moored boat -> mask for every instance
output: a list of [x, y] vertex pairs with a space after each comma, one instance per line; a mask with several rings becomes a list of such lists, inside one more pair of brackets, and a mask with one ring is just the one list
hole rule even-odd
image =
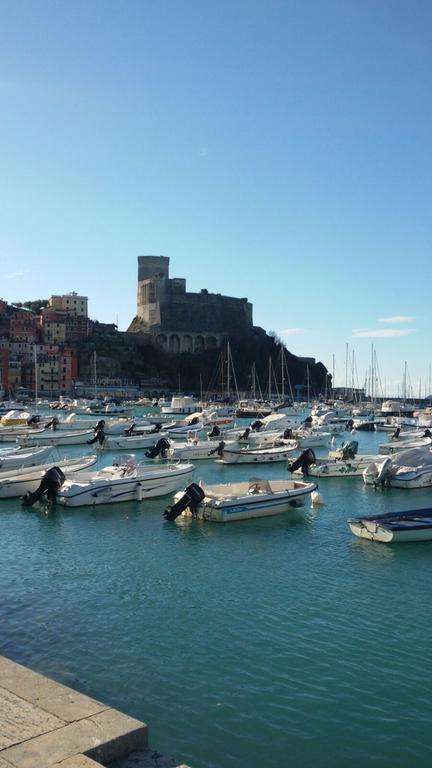
[[368, 465], [363, 472], [364, 483], [368, 485], [409, 489], [422, 488], [432, 486], [432, 452], [427, 448], [416, 448], [398, 452], [390, 456], [383, 456]]
[[41, 432], [19, 436], [20, 442], [29, 445], [48, 445], [57, 446], [82, 445], [87, 443], [94, 435], [94, 430], [89, 430], [66, 432], [44, 431]]
[[214, 522], [229, 522], [276, 515], [288, 511], [293, 508], [304, 506], [305, 500], [317, 487], [315, 483], [311, 482], [294, 481], [289, 479], [279, 480], [253, 479], [241, 482], [213, 485], [199, 484], [193, 484], [184, 491], [175, 495], [175, 504], [166, 510], [164, 516], [169, 520], [174, 520], [181, 515], [187, 516], [194, 515], [201, 519]]
[[292, 453], [297, 447], [296, 441], [292, 441], [291, 445], [276, 446], [269, 448], [244, 448], [236, 449], [223, 447], [220, 453], [218, 461], [222, 463], [229, 464], [260, 463], [266, 463], [287, 461], [291, 457]]
[[16, 451], [8, 450], [7, 452], [0, 454], [0, 471], [16, 468], [32, 466], [39, 464], [48, 457], [52, 450], [52, 446], [43, 446], [41, 447], [34, 448], [30, 447], [24, 448], [17, 447]]
[[83, 472], [64, 482], [57, 494], [57, 502], [66, 507], [76, 507], [129, 501], [133, 500], [140, 501], [144, 499], [167, 495], [177, 489], [190, 477], [195, 469], [193, 465], [188, 463], [153, 466], [146, 464], [136, 464], [134, 456], [127, 456], [110, 466], [95, 472]]
[[[53, 462], [40, 465], [18, 469], [10, 469], [0, 473], [0, 499], [20, 497], [29, 492], [32, 493], [37, 489], [45, 473], [53, 466]], [[57, 461], [56, 466], [60, 467], [67, 478], [71, 473], [85, 470], [97, 462], [97, 455], [87, 455], [89, 456], [79, 457], [72, 459], [66, 459]]]
[[421, 509], [348, 519], [348, 524], [352, 532], [358, 537], [385, 543], [428, 541], [432, 540], [432, 508]]

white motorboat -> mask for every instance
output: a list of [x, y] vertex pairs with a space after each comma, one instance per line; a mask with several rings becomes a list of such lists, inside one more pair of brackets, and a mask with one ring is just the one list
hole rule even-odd
[[8, 451], [0, 454], [0, 470], [8, 470], [8, 469], [32, 466], [37, 465], [46, 459], [52, 450], [52, 446], [42, 446], [44, 447], [33, 448], [29, 447], [25, 448], [18, 447], [15, 451], [8, 450]]
[[244, 448], [236, 449], [224, 447], [220, 454], [219, 462], [227, 464], [262, 463], [273, 463], [285, 461], [292, 456], [292, 452], [297, 448], [295, 440], [291, 446], [279, 446], [268, 448], [258, 448], [252, 449]]
[[193, 465], [188, 463], [151, 466], [147, 464], [136, 464], [134, 456], [128, 456], [112, 465], [96, 472], [83, 472], [71, 479], [66, 480], [57, 494], [57, 502], [66, 507], [75, 507], [113, 503], [135, 500], [139, 501], [149, 498], [166, 495], [177, 489], [190, 477], [195, 469]]
[[191, 439], [183, 443], [175, 443], [168, 452], [170, 459], [183, 461], [211, 459], [217, 459], [226, 446], [230, 448], [236, 446], [236, 441], [221, 441], [217, 443], [210, 441], [200, 441], [195, 439]]
[[132, 450], [152, 448], [154, 447], [158, 439], [166, 438], [168, 433], [164, 432], [163, 433], [136, 435], [106, 435], [102, 441], [103, 442], [96, 442], [95, 445], [99, 450]]
[[81, 445], [85, 444], [94, 437], [94, 430], [76, 431], [68, 432], [44, 431], [40, 433], [36, 433], [20, 436], [19, 439], [24, 445], [45, 445], [60, 446]]
[[380, 460], [372, 462], [363, 470], [363, 479], [365, 484], [377, 486], [388, 486], [407, 489], [430, 487], [432, 483], [432, 452], [427, 448], [416, 448], [398, 452], [391, 456], [382, 456]]
[[199, 405], [199, 401], [195, 398], [191, 396], [179, 395], [174, 395], [172, 398], [169, 406], [164, 405], [160, 408], [162, 413], [171, 415], [176, 414], [181, 415], [192, 414], [198, 411]]
[[382, 455], [386, 455], [395, 453], [399, 451], [404, 451], [413, 448], [426, 448], [432, 446], [432, 438], [428, 437], [422, 437], [415, 440], [393, 440], [379, 445], [379, 453]]
[[428, 541], [432, 540], [432, 508], [422, 509], [355, 518], [351, 518], [347, 520], [350, 529], [357, 537], [384, 543]]
[[[10, 469], [0, 473], [0, 499], [21, 497], [28, 492], [32, 493], [37, 489], [46, 473], [53, 465], [53, 462], [41, 465], [19, 469]], [[97, 455], [89, 455], [87, 456], [61, 460], [56, 462], [55, 465], [61, 468], [67, 478], [71, 473], [82, 471], [96, 463], [97, 459]]]
[[316, 432], [312, 430], [301, 430], [293, 431], [293, 437], [297, 442], [298, 447], [303, 449], [308, 448], [320, 447], [326, 445], [331, 441], [332, 437], [331, 432]]
[[361, 477], [364, 469], [370, 464], [375, 461], [379, 461], [382, 457], [375, 455], [357, 455], [358, 442], [352, 441], [343, 445], [335, 451], [330, 452], [328, 457], [316, 457], [312, 449], [306, 449], [295, 461], [288, 465], [288, 469], [292, 473], [314, 477]]
[[198, 423], [192, 424], [187, 424], [183, 426], [175, 427], [170, 428], [166, 430], [169, 438], [178, 439], [183, 439], [186, 437], [194, 435], [198, 433], [205, 428], [202, 422]]
[[15, 442], [23, 438], [41, 434], [45, 431], [44, 427], [18, 426], [1, 429], [0, 427], [0, 443], [8, 443]]
[[179, 515], [189, 516], [194, 515], [201, 519], [214, 522], [229, 522], [276, 515], [304, 505], [306, 499], [317, 487], [315, 483], [287, 479], [281, 480], [271, 480], [253, 479], [246, 481], [233, 483], [213, 485], [206, 485], [201, 481], [200, 485], [194, 484], [174, 496], [175, 504], [163, 513], [167, 520], [175, 520]]

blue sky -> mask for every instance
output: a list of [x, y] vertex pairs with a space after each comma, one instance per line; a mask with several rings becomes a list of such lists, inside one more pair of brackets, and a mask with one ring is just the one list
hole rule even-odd
[[432, 6], [429, 2], [369, 1], [183, 0], [112, 2], [108, 0], [0, 1], [0, 296], [10, 301], [31, 299], [74, 290], [89, 296], [90, 316], [126, 328], [136, 311], [137, 254], [163, 254], [171, 257], [171, 276], [187, 277], [187, 288], [248, 297], [254, 304], [254, 322], [283, 336], [291, 352], [320, 358], [331, 372], [334, 353], [337, 384], [345, 384], [345, 349], [354, 350], [359, 382], [364, 381], [374, 343], [386, 392], [397, 394], [406, 360], [413, 390], [429, 382], [431, 318], [432, 138]]

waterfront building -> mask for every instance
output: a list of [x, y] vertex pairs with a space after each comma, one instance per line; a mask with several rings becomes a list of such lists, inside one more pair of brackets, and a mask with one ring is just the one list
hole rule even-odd
[[140, 332], [150, 335], [153, 342], [165, 350], [173, 353], [184, 352], [195, 352], [219, 347], [229, 335], [247, 335], [253, 328], [252, 305], [247, 298], [236, 298], [210, 293], [206, 288], [197, 293], [186, 291], [186, 280], [182, 278], [169, 278], [169, 257], [161, 256], [138, 256], [138, 267], [137, 315], [129, 328], [131, 332]]

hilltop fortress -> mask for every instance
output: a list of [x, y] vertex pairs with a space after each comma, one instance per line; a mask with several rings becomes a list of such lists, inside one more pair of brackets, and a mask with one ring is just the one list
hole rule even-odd
[[245, 298], [234, 298], [211, 293], [203, 288], [199, 293], [187, 292], [185, 278], [169, 278], [169, 257], [161, 256], [138, 256], [138, 273], [137, 314], [127, 331], [150, 334], [153, 342], [163, 349], [172, 353], [185, 352], [198, 352], [219, 347], [229, 335], [246, 335], [254, 329], [252, 315], [252, 304]]

